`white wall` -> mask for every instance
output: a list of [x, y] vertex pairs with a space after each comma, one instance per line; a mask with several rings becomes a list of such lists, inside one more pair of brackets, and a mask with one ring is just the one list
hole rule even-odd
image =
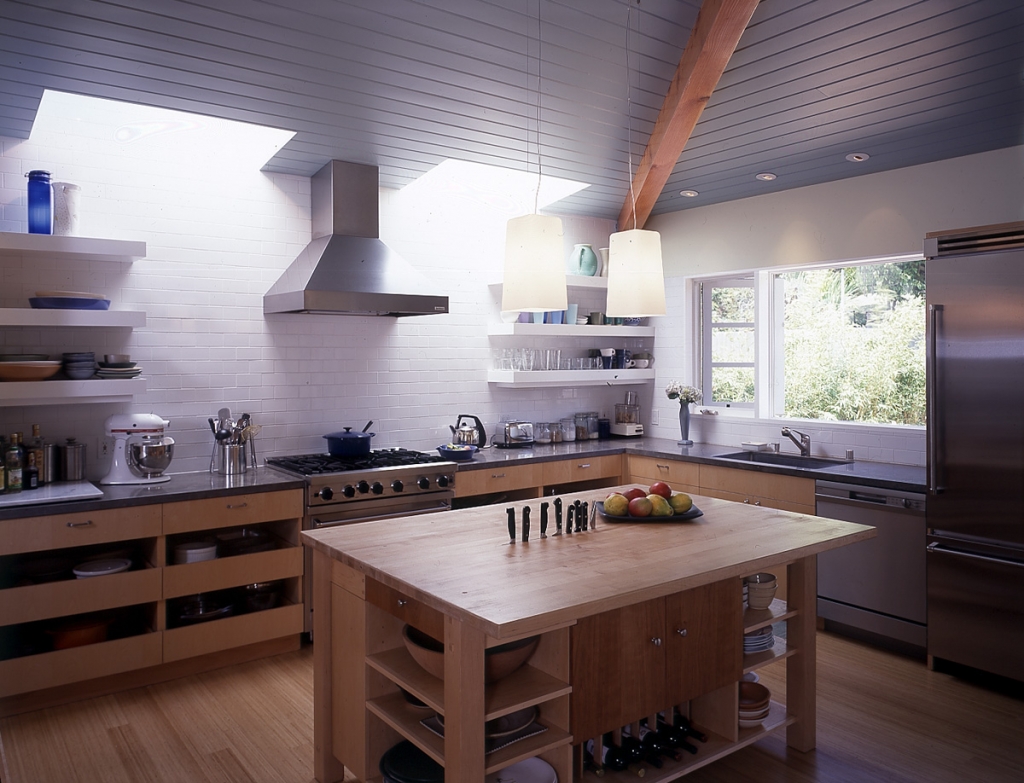
[[[184, 164], [150, 165], [128, 155], [107, 154], [88, 141], [60, 136], [26, 141], [0, 137], [0, 231], [26, 231], [25, 172], [40, 167], [82, 187], [82, 235], [147, 241], [148, 257], [133, 264], [11, 257], [0, 258], [0, 307], [24, 307], [37, 289], [104, 292], [117, 308], [146, 310], [148, 319], [144, 328], [75, 330], [6, 327], [0, 330], [0, 347], [7, 352], [129, 352], [143, 367], [149, 390], [133, 403], [0, 408], [0, 432], [27, 431], [38, 422], [49, 439], [75, 437], [89, 444], [87, 474], [95, 480], [105, 473], [106, 461], [98, 457], [104, 419], [115, 412], [153, 412], [171, 420], [176, 452], [172, 472], [207, 470], [212, 441], [207, 421], [222, 406], [249, 412], [262, 428], [258, 441], [261, 456], [325, 450], [322, 434], [374, 420], [374, 448], [401, 446], [429, 450], [450, 440], [449, 427], [461, 413], [480, 415], [490, 433], [502, 414], [543, 422], [586, 409], [610, 415], [624, 393], [623, 387], [581, 387], [543, 391], [495, 389], [485, 381], [492, 354], [486, 324], [497, 319], [500, 290], [487, 284], [501, 279], [506, 215], [494, 206], [461, 198], [423, 203], [396, 191], [381, 191], [381, 237], [450, 296], [450, 314], [403, 319], [292, 314], [263, 317], [262, 295], [310, 239], [309, 179], [221, 169], [207, 161], [195, 169]], [[605, 219], [565, 218], [566, 258], [574, 241], [606, 246], [613, 224]], [[599, 294], [579, 298], [581, 312], [604, 308]], [[578, 339], [574, 348], [601, 347]], [[648, 406], [651, 388], [640, 397]]]
[[[670, 379], [693, 383], [692, 341], [688, 327], [691, 311], [684, 281], [688, 277], [773, 266], [827, 262], [922, 252], [924, 234], [928, 232], [1024, 220], [1024, 150], [1022, 146], [864, 176], [653, 217], [645, 227], [661, 232], [670, 304], [666, 327], [659, 327], [656, 349], [659, 371], [655, 405], [662, 424], [651, 428], [652, 434], [678, 438], [678, 406], [659, 393]], [[858, 458], [918, 465], [925, 464], [923, 428], [823, 425], [799, 422], [793, 425], [811, 435], [815, 452], [841, 458], [852, 447]], [[743, 440], [782, 441], [784, 451], [796, 448], [780, 436], [781, 423], [695, 415], [690, 437], [700, 441], [736, 446]]]

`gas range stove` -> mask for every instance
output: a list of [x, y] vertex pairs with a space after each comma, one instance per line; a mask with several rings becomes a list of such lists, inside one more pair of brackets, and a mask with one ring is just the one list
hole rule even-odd
[[437, 455], [399, 448], [375, 450], [359, 456], [335, 456], [323, 453], [266, 458], [266, 464], [279, 470], [307, 478], [307, 508], [427, 495], [433, 493], [452, 494], [456, 464]]

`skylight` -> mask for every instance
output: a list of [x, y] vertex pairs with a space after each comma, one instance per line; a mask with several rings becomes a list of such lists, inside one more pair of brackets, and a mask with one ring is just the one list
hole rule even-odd
[[90, 151], [99, 152], [95, 147], [109, 144], [113, 149], [103, 150], [139, 158], [158, 158], [164, 163], [215, 165], [219, 167], [261, 169], [295, 134], [291, 131], [144, 105], [45, 90], [32, 129], [31, 137], [56, 136], [74, 145], [75, 137], [90, 140]]

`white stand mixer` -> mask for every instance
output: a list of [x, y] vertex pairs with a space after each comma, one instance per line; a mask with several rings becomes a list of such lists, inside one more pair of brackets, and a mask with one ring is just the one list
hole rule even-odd
[[121, 414], [108, 417], [105, 422], [106, 434], [114, 439], [111, 465], [107, 474], [99, 483], [103, 485], [131, 485], [160, 483], [169, 481], [171, 476], [163, 474], [173, 454], [174, 440], [163, 435], [170, 422], [154, 414]]

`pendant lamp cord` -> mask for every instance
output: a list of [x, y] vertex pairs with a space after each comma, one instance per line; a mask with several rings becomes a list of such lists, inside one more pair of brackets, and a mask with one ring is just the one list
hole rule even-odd
[[[631, 17], [633, 0], [627, 0], [627, 18], [625, 48], [625, 58], [627, 85], [627, 134], [628, 168], [630, 195], [632, 206], [633, 229], [637, 229], [632, 153], [632, 136], [631, 85], [629, 63], [629, 57], [630, 51], [629, 42], [631, 23]], [[636, 1], [639, 6], [639, 0]]]
[[534, 196], [533, 214], [538, 214], [539, 192], [542, 176], [542, 169], [540, 145], [541, 94], [541, 78], [542, 56], [541, 45], [542, 41], [541, 32], [541, 10], [540, 5], [543, 0], [537, 0], [537, 76], [535, 116], [535, 143], [537, 158], [537, 181]]

